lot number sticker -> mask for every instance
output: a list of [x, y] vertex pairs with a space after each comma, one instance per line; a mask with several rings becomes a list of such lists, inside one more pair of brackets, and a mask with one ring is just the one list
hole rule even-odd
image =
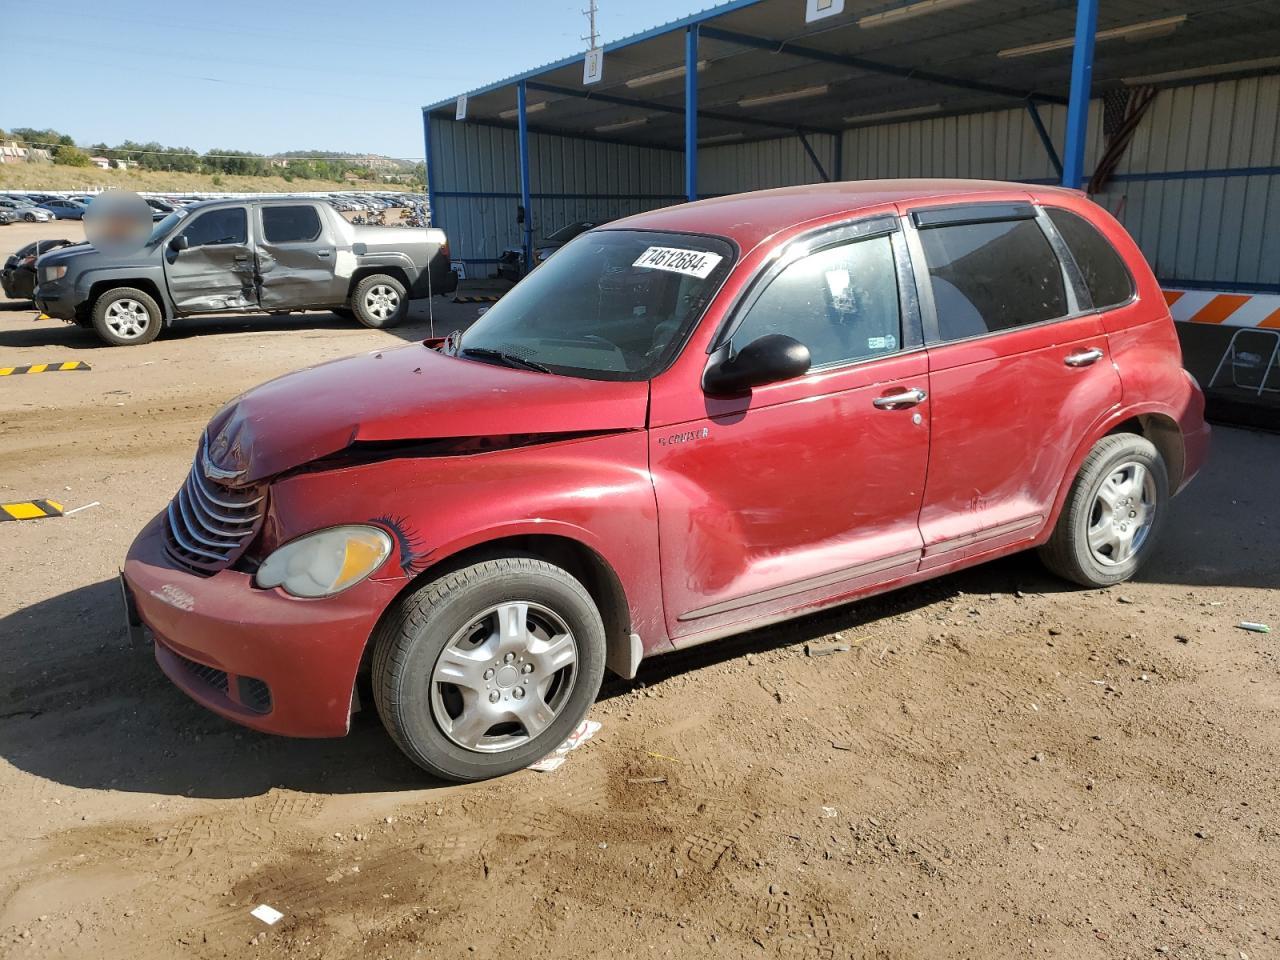
[[663, 270], [705, 279], [718, 264], [723, 259], [721, 255], [708, 252], [667, 247], [651, 246], [645, 250], [632, 265], [636, 267]]

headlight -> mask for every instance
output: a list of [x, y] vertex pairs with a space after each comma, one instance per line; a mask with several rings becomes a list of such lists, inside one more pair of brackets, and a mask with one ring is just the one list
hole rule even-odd
[[334, 595], [358, 583], [374, 572], [392, 552], [392, 538], [380, 528], [361, 525], [346, 525], [332, 528], [303, 536], [277, 549], [262, 563], [255, 577], [256, 584], [263, 588], [281, 587], [291, 595], [304, 598], [316, 598]]
[[66, 265], [52, 266], [43, 268], [44, 278], [45, 283], [60, 279], [66, 275], [68, 269]]

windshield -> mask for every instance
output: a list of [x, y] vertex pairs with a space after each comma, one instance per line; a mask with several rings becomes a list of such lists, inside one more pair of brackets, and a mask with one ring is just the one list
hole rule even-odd
[[732, 246], [724, 239], [686, 234], [615, 230], [584, 233], [522, 280], [464, 333], [453, 352], [473, 359], [601, 380], [647, 380], [668, 365], [724, 280], [735, 258]]
[[188, 210], [180, 207], [157, 222], [147, 242], [148, 245], [154, 244], [162, 238], [184, 218], [188, 215]]

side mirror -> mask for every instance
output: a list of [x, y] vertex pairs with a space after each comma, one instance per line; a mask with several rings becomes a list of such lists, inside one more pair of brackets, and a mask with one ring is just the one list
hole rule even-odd
[[184, 234], [179, 234], [171, 239], [168, 245], [170, 249], [176, 253], [188, 249], [189, 245], [189, 238]]
[[712, 360], [703, 374], [703, 390], [710, 395], [730, 395], [742, 393], [755, 387], [799, 377], [808, 372], [811, 364], [810, 350], [794, 338], [780, 334], [770, 334], [752, 341], [735, 354]]

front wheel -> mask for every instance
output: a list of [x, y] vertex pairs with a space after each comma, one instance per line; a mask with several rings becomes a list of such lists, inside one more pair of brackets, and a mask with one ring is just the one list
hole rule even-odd
[[408, 311], [408, 301], [406, 289], [396, 278], [389, 275], [372, 275], [361, 280], [357, 285], [351, 299], [351, 306], [358, 320], [365, 326], [382, 329], [393, 327], [402, 322]]
[[384, 724], [403, 753], [425, 770], [448, 781], [469, 782], [504, 775], [523, 768], [554, 750], [582, 721], [599, 690], [604, 668], [605, 634], [600, 613], [583, 585], [563, 569], [531, 557], [506, 557], [474, 564], [436, 579], [402, 598], [386, 617], [374, 640], [373, 680], [375, 701]]
[[143, 344], [155, 340], [160, 331], [163, 320], [162, 313], [156, 301], [144, 291], [134, 288], [123, 287], [111, 290], [100, 296], [94, 305], [92, 313], [93, 326], [99, 337], [109, 345], [120, 346]]
[[1049, 541], [1039, 551], [1045, 566], [1062, 577], [1087, 587], [1109, 586], [1130, 579], [1153, 550], [1165, 516], [1169, 494], [1168, 471], [1160, 452], [1147, 439], [1133, 434], [1113, 434], [1099, 441], [1082, 464]]

